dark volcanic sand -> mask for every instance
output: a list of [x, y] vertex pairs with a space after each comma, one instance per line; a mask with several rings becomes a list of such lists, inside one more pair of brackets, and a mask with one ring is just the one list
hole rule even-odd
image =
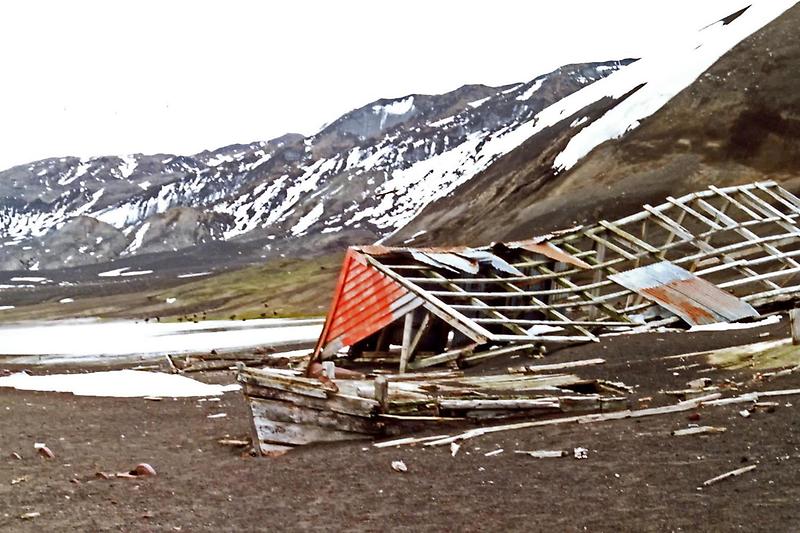
[[[219, 438], [248, 436], [248, 414], [240, 393], [227, 393], [220, 402], [199, 402], [195, 399], [152, 401], [140, 399], [101, 399], [0, 389], [0, 531], [256, 531], [260, 530], [621, 531], [797, 531], [800, 523], [800, 396], [781, 398], [775, 412], [758, 412], [746, 419], [738, 415], [741, 405], [702, 409], [698, 423], [728, 427], [728, 431], [718, 435], [673, 437], [668, 432], [688, 425], [687, 413], [603, 423], [505, 432], [465, 441], [455, 458], [447, 447], [406, 447], [377, 450], [362, 442], [305, 447], [277, 459], [242, 457], [239, 450], [218, 444]], [[604, 376], [638, 386], [635, 397], [653, 395], [658, 403], [670, 403], [658, 389], [680, 388], [699, 374], [683, 370], [677, 377], [667, 368], [681, 363], [656, 359], [661, 355], [759, 339], [758, 334], [769, 330], [769, 339], [785, 334], [785, 324], [763, 329], [721, 333], [625, 336], [553, 353], [546, 363], [600, 355], [609, 361], [605, 365], [584, 369], [578, 374]], [[588, 459], [533, 459], [512, 450], [570, 449], [578, 446], [589, 448]], [[155, 478], [101, 480], [94, 473], [126, 471], [141, 461], [151, 463], [159, 473]], [[748, 464], [758, 464], [756, 470], [698, 491], [704, 480]], [[755, 389], [800, 388], [800, 374], [750, 386]], [[718, 383], [724, 378], [749, 379], [754, 371], [704, 373]], [[33, 442], [46, 442], [56, 455], [54, 460], [41, 459], [33, 450]], [[399, 458], [407, 463], [408, 473], [392, 472], [390, 462]], [[201, 378], [218, 382], [233, 379], [229, 373], [215, 373]], [[519, 358], [493, 363], [496, 368], [528, 362]], [[33, 510], [42, 514], [28, 521], [18, 517]], [[207, 414], [226, 412], [227, 418], [207, 419]], [[505, 452], [486, 458], [484, 453], [501, 447]], [[9, 457], [13, 451], [23, 455], [22, 461]]]

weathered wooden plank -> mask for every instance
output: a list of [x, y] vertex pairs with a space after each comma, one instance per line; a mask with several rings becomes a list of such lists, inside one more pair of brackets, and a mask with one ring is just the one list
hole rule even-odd
[[715, 477], [707, 480], [703, 482], [703, 486], [708, 486], [728, 478], [738, 476], [745, 473], [755, 469], [758, 465], [750, 465], [745, 467], [744, 467], [730, 471]]
[[319, 410], [330, 410], [334, 412], [359, 416], [368, 416], [378, 412], [379, 404], [375, 400], [355, 397], [338, 395], [328, 398], [319, 398], [298, 394], [280, 389], [264, 387], [243, 382], [243, 391], [246, 397], [251, 397], [287, 401], [302, 406]]
[[413, 370], [424, 368], [456, 360], [465, 355], [472, 353], [477, 345], [475, 344], [471, 344], [459, 349], [447, 351], [437, 355], [422, 358], [418, 358], [409, 363], [409, 368]]
[[382, 425], [374, 418], [349, 415], [339, 413], [329, 410], [319, 410], [293, 404], [285, 401], [256, 398], [250, 397], [249, 402], [253, 416], [257, 419], [264, 419], [279, 422], [286, 422], [311, 425], [337, 430], [360, 433], [377, 434], [383, 431]]
[[670, 435], [677, 436], [685, 436], [703, 434], [713, 434], [725, 432], [728, 429], [724, 427], [710, 426], [696, 426], [672, 431]]
[[544, 398], [505, 400], [507, 399], [487, 400], [439, 399], [437, 403], [441, 409], [450, 410], [478, 410], [485, 409], [492, 410], [543, 409], [560, 408], [559, 398], [554, 397]]
[[402, 344], [399, 367], [399, 373], [405, 373], [411, 352], [410, 350], [411, 346], [413, 321], [414, 317], [414, 312], [410, 312], [405, 315], [403, 333]]
[[508, 368], [508, 372], [513, 373], [534, 373], [565, 369], [602, 364], [606, 363], [605, 359], [598, 358], [584, 360], [572, 361], [562, 363], [558, 363], [534, 365], [526, 365], [518, 367], [514, 367]]
[[270, 444], [295, 445], [293, 446], [308, 444], [316, 442], [327, 442], [370, 439], [371, 435], [360, 433], [334, 430], [309, 424], [299, 424], [275, 421], [254, 417], [254, 424], [259, 437], [259, 441]]

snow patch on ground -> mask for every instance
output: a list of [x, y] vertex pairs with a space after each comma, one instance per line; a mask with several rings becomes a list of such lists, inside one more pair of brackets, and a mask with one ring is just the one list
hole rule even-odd
[[49, 359], [53, 363], [133, 355], [141, 359], [147, 356], [151, 358], [165, 354], [194, 353], [206, 353], [213, 349], [219, 350], [271, 345], [302, 341], [314, 342], [322, 329], [322, 320], [268, 319], [243, 321], [206, 321], [198, 323], [137, 322], [127, 321], [81, 321], [17, 324], [0, 327], [0, 355], [38, 356], [35, 360], [20, 357], [8, 359], [8, 363], [32, 364], [38, 361], [40, 356], [61, 356]]
[[689, 330], [690, 332], [709, 331], [726, 331], [750, 329], [775, 324], [780, 322], [781, 318], [779, 315], [772, 315], [762, 320], [748, 323], [729, 323], [725, 322], [702, 325], [692, 326]]
[[36, 376], [29, 375], [23, 372], [0, 378], [0, 387], [7, 387], [20, 390], [70, 393], [80, 396], [132, 398], [130, 397], [183, 397], [218, 396], [226, 392], [240, 390], [240, 385], [224, 385], [207, 384], [184, 376], [154, 372], [131, 370], [112, 371], [72, 374], [56, 374]]

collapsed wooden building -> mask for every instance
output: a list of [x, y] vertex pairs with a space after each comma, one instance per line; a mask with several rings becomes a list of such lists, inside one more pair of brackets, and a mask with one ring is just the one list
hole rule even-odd
[[[591, 226], [572, 228], [523, 241], [496, 243], [483, 247], [409, 248], [376, 245], [351, 247], [346, 254], [333, 301], [308, 369], [321, 360], [335, 360], [337, 365], [396, 365], [399, 375], [439, 365], [465, 367], [502, 354], [536, 350], [544, 343], [595, 342], [602, 333], [643, 331], [671, 324], [698, 325], [755, 318], [764, 307], [793, 299], [800, 293], [800, 199], [772, 181], [706, 190], [667, 200], [658, 206], [644, 205], [641, 211], [615, 221], [601, 221]], [[262, 390], [281, 382], [285, 393], [287, 380], [294, 380], [299, 389], [320, 388], [311, 377], [272, 376], [259, 380], [256, 371], [241, 373], [247, 397], [291, 402], [294, 397], [282, 400]], [[512, 394], [493, 394], [487, 391], [459, 392], [464, 398], [535, 399], [541, 390], [527, 394], [512, 386]], [[419, 405], [435, 405], [442, 388], [435, 386], [419, 389], [427, 396], [416, 399]], [[392, 401], [377, 402], [368, 413], [392, 416]], [[289, 439], [275, 440], [273, 435], [261, 443], [295, 444]], [[349, 396], [360, 398], [357, 384]]]
[[800, 289], [800, 229], [796, 223], [800, 214], [800, 199], [771, 181], [727, 188], [712, 188], [673, 199], [613, 222], [601, 221], [591, 227], [577, 227], [523, 241], [491, 244], [485, 247], [403, 248], [374, 245], [350, 248], [345, 258], [335, 295], [314, 355], [322, 359], [335, 357], [346, 348], [348, 358], [366, 362], [396, 361], [401, 372], [453, 361], [472, 363], [500, 353], [531, 348], [539, 342], [595, 342], [600, 331], [642, 330], [681, 321], [698, 325], [758, 316], [757, 307], [795, 297]]

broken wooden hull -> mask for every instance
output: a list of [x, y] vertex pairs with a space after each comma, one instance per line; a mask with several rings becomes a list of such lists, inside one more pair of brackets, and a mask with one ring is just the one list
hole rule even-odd
[[251, 411], [253, 446], [260, 455], [279, 455], [297, 446], [315, 443], [367, 439], [458, 423], [515, 418], [534, 418], [571, 412], [597, 412], [627, 408], [627, 399], [619, 394], [621, 390], [605, 385], [608, 395], [596, 393], [577, 393], [567, 387], [585, 388], [598, 382], [582, 380], [571, 374], [523, 375], [515, 374], [467, 377], [456, 371], [451, 377], [433, 378], [406, 376], [392, 376], [375, 379], [323, 381], [275, 369], [253, 369], [244, 367], [239, 370], [238, 378]]
[[317, 380], [275, 371], [242, 368], [238, 376], [251, 411], [253, 441], [257, 452], [263, 455], [274, 455], [283, 453], [297, 446], [311, 443], [366, 439], [385, 434], [385, 425], [376, 415], [378, 408], [377, 401], [323, 389], [322, 383]]

